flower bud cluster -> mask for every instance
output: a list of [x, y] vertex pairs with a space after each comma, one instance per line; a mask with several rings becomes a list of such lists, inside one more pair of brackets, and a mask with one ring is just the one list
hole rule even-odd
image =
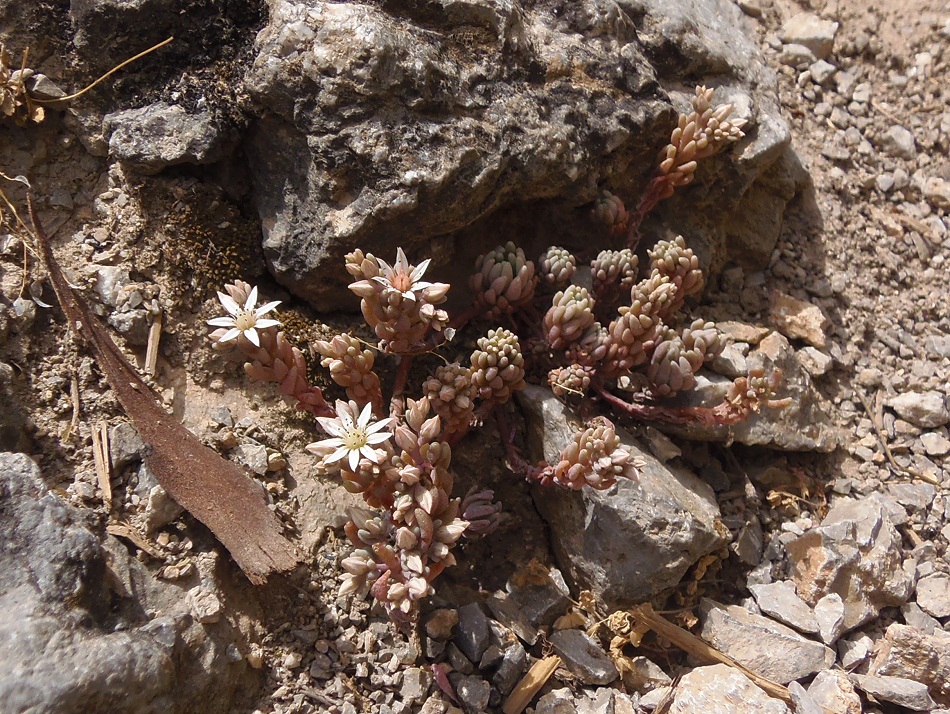
[[596, 489], [606, 489], [611, 487], [616, 481], [630, 467], [638, 467], [631, 454], [623, 446], [611, 422], [600, 416], [593, 425], [576, 434], [573, 441], [562, 450], [559, 461], [555, 466], [553, 472], [553, 482], [560, 486], [576, 490], [588, 485]]
[[605, 189], [595, 202], [592, 211], [592, 215], [595, 221], [605, 226], [611, 235], [622, 235], [627, 231], [629, 214], [623, 203], [619, 198]]
[[314, 349], [322, 356], [321, 365], [329, 370], [331, 377], [336, 384], [344, 387], [348, 398], [362, 404], [372, 402], [377, 411], [381, 409], [382, 399], [380, 380], [373, 370], [374, 356], [372, 350], [366, 348], [354, 336], [344, 333], [335, 336], [329, 341], [318, 340], [314, 344]]
[[478, 349], [471, 354], [471, 368], [472, 382], [480, 399], [500, 404], [507, 402], [513, 392], [524, 387], [524, 362], [517, 335], [504, 328], [489, 330], [488, 336], [478, 339]]
[[510, 240], [506, 245], [497, 247], [488, 254], [480, 256], [476, 262], [476, 272], [470, 279], [470, 287], [475, 296], [476, 305], [484, 311], [486, 318], [493, 319], [511, 312], [530, 301], [534, 294], [538, 281], [534, 263], [526, 258], [523, 250], [515, 246]]
[[729, 104], [712, 107], [711, 102], [714, 90], [699, 85], [692, 100], [693, 111], [679, 117], [678, 124], [671, 134], [670, 142], [660, 153], [658, 160], [658, 173], [666, 179], [661, 199], [670, 196], [676, 187], [686, 185], [693, 180], [698, 161], [714, 154], [727, 144], [736, 141], [744, 136], [742, 129], [746, 120], [728, 121], [733, 106]]
[[538, 260], [538, 270], [539, 278], [545, 285], [556, 288], [562, 288], [570, 282], [576, 271], [576, 258], [567, 250], [558, 246], [550, 246]]
[[380, 351], [396, 354], [412, 354], [425, 351], [430, 347], [426, 341], [431, 331], [442, 332], [446, 339], [451, 339], [453, 331], [448, 326], [449, 319], [446, 311], [435, 307], [444, 302], [450, 286], [445, 283], [431, 283], [420, 280], [431, 260], [425, 260], [417, 266], [410, 265], [402, 248], [397, 248], [397, 260], [392, 266], [377, 257], [358, 250], [346, 256], [347, 270], [357, 280], [350, 285], [350, 290], [360, 297], [363, 316], [378, 338]]

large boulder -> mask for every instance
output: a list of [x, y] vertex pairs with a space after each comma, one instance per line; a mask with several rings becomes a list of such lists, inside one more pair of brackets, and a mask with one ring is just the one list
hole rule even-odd
[[[643, 462], [638, 474], [620, 480], [609, 489], [600, 491], [585, 486], [580, 492], [553, 487], [537, 487], [533, 490], [536, 504], [550, 528], [556, 556], [564, 573], [581, 589], [590, 589], [608, 608], [621, 608], [645, 601], [665, 589], [676, 585], [687, 569], [701, 557], [722, 547], [728, 533], [719, 521], [720, 512], [712, 488], [686, 469], [659, 463], [626, 432], [617, 429], [626, 449]], [[557, 463], [561, 449], [570, 442], [581, 426], [575, 415], [546, 388], [530, 385], [517, 396], [528, 418], [532, 458]]]
[[[136, 714], [231, 711], [234, 693], [245, 666], [227, 655], [227, 645], [233, 637], [229, 625], [219, 625], [213, 631], [193, 620], [188, 595], [177, 587], [152, 579], [143, 566], [110, 537], [102, 544], [80, 512], [46, 490], [37, 466], [24, 454], [0, 453], [0, 646], [0, 699], [4, 713], [47, 712], [74, 714], [96, 711]], [[150, 620], [145, 612], [163, 612]]]
[[[708, 160], [694, 186], [683, 194], [691, 210], [673, 205], [662, 216], [674, 229], [684, 232], [707, 264], [720, 265], [731, 253], [766, 260], [779, 231], [775, 219], [798, 186], [786, 177], [753, 189], [758, 179], [786, 153], [790, 136], [771, 96], [773, 81], [753, 43], [735, 29], [742, 15], [728, 0], [683, 3], [550, 0], [525, 6], [505, 0], [445, 0], [423, 4], [397, 1], [378, 5], [270, 0], [270, 20], [256, 40], [256, 58], [244, 82], [261, 115], [252, 128], [248, 151], [267, 259], [279, 282], [324, 309], [356, 304], [345, 290], [342, 256], [358, 246], [392, 260], [396, 245], [433, 258], [437, 268], [455, 265], [460, 278], [473, 256], [511, 238], [534, 253], [552, 244], [587, 245], [596, 233], [577, 209], [592, 201], [604, 185], [633, 203], [648, 181], [657, 155], [691, 91], [667, 93], [656, 79], [660, 64], [678, 90], [683, 76], [715, 78], [721, 101], [734, 101], [738, 114], [750, 120], [749, 134], [728, 158]], [[732, 218], [745, 194], [754, 198], [739, 225]]]

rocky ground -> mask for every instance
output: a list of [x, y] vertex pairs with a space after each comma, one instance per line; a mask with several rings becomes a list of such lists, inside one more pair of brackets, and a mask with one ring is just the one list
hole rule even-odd
[[[197, 1], [186, 13], [169, 3], [0, 3], [0, 33], [15, 58], [29, 45], [29, 65], [65, 87], [80, 87], [130, 54], [175, 33], [177, 40], [63, 109], [54, 104], [39, 125], [0, 125], [3, 227], [0, 231], [0, 376], [4, 407], [0, 420], [0, 698], [16, 712], [495, 712], [534, 663], [554, 653], [562, 663], [527, 706], [533, 712], [873, 712], [950, 710], [950, 461], [950, 300], [950, 95], [944, 81], [950, 60], [950, 6], [931, 0], [866, 6], [851, 2], [713, 1], [667, 8], [665, 3], [540, 2], [518, 11], [496, 2], [332, 4]], [[533, 489], [507, 471], [497, 434], [486, 428], [469, 435], [452, 461], [460, 494], [475, 484], [494, 489], [507, 514], [495, 534], [465, 545], [423, 609], [420, 637], [405, 636], [365, 597], [339, 597], [345, 507], [361, 501], [318, 471], [303, 446], [317, 438], [313, 422], [281, 402], [274, 386], [247, 381], [237, 364], [210, 349], [205, 321], [220, 312], [213, 290], [239, 274], [284, 303], [279, 317], [299, 344], [343, 329], [365, 329], [345, 298], [341, 255], [358, 244], [386, 258], [402, 244], [417, 258], [432, 256], [431, 278], [451, 281], [464, 307], [464, 276], [474, 256], [511, 237], [537, 252], [554, 237], [580, 254], [596, 233], [588, 209], [604, 185], [633, 202], [684, 98], [701, 81], [716, 87], [750, 121], [749, 140], [716, 159], [645, 224], [651, 237], [681, 231], [700, 255], [710, 278], [696, 312], [716, 321], [729, 343], [690, 399], [702, 400], [753, 365], [781, 366], [793, 404], [729, 431], [623, 421], [627, 446], [645, 462], [639, 476], [602, 493]], [[69, 331], [25, 227], [24, 189], [28, 180], [60, 263], [175, 415], [205, 443], [247, 469], [268, 493], [269, 505], [306, 556], [305, 567], [252, 587], [207, 529], [169, 497], [145, 462], [151, 452], [125, 416], [91, 354]], [[536, 458], [553, 459], [570, 437], [573, 416], [548, 390], [531, 386], [512, 412]], [[755, 673], [707, 660], [674, 637], [633, 630], [609, 616], [645, 602]], [[754, 674], [788, 688], [770, 697]], [[92, 452], [107, 434], [108, 447], [98, 468]], [[146, 350], [160, 333], [160, 347], [152, 369]]]

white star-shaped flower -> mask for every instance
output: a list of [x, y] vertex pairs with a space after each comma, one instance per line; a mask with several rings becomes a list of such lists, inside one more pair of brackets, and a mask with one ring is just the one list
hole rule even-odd
[[397, 259], [392, 267], [382, 259], [377, 259], [383, 271], [383, 275], [374, 277], [373, 280], [385, 286], [384, 292], [398, 292], [406, 299], [415, 301], [417, 297], [416, 292], [432, 287], [432, 283], [420, 280], [432, 259], [423, 260], [418, 266], [411, 267], [403, 250], [400, 246], [397, 250]]
[[262, 317], [279, 305], [281, 301], [272, 301], [259, 307], [255, 307], [257, 300], [257, 287], [253, 287], [243, 307], [231, 297], [223, 292], [217, 292], [218, 299], [230, 316], [214, 318], [208, 321], [208, 325], [219, 327], [231, 327], [218, 341], [227, 342], [236, 338], [243, 333], [254, 346], [260, 347], [260, 340], [257, 330], [280, 325], [279, 321]]
[[[381, 431], [395, 420], [389, 418], [373, 422], [371, 404], [366, 404], [358, 415], [359, 406], [353, 401], [345, 402], [338, 400], [336, 404], [337, 418], [317, 417], [322, 428], [332, 437], [307, 445], [305, 449], [323, 457], [323, 463], [327, 466], [346, 459], [351, 471], [357, 471], [361, 455], [377, 465], [385, 452], [373, 447], [389, 440], [392, 436], [391, 432]], [[330, 449], [334, 450], [327, 454]]]

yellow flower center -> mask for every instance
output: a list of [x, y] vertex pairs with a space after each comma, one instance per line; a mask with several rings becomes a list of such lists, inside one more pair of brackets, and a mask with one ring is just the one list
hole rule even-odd
[[356, 451], [365, 446], [368, 442], [368, 435], [364, 429], [355, 425], [342, 438], [343, 445], [350, 451]]
[[254, 311], [242, 309], [235, 315], [235, 325], [238, 330], [245, 331], [250, 329], [255, 326], [257, 320]]

